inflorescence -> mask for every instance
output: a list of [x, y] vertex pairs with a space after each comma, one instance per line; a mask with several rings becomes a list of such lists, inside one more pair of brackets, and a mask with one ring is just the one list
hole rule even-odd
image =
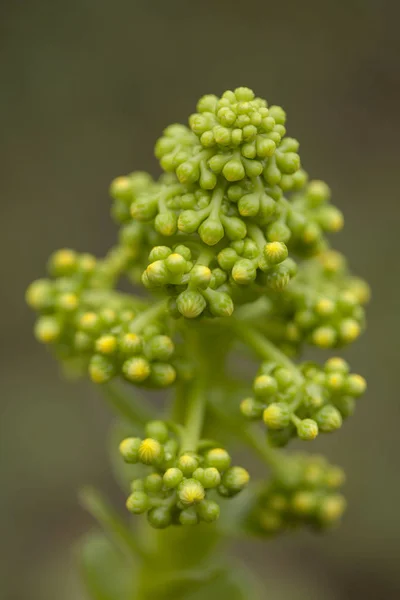
[[[95, 384], [106, 384], [117, 378], [140, 386], [184, 388], [184, 409], [170, 421], [148, 422], [144, 439], [134, 437], [123, 440], [119, 448], [125, 461], [149, 466], [152, 473], [133, 481], [126, 507], [135, 514], [144, 513], [153, 527], [215, 521], [219, 515], [218, 497], [233, 497], [247, 485], [249, 476], [245, 468], [233, 467], [227, 450], [204, 443], [204, 424], [208, 400], [207, 387], [223, 387], [223, 362], [237, 337], [262, 360], [250, 395], [241, 401], [240, 408], [244, 420], [263, 421], [267, 429], [265, 454], [295, 438], [312, 441], [321, 433], [336, 431], [353, 412], [357, 398], [363, 394], [367, 383], [340, 358], [329, 358], [324, 364], [291, 362], [308, 344], [323, 349], [337, 349], [356, 340], [365, 327], [364, 307], [370, 297], [367, 283], [352, 275], [344, 257], [331, 248], [328, 236], [342, 229], [344, 216], [331, 202], [331, 191], [324, 181], [309, 179], [300, 162], [299, 141], [286, 135], [286, 114], [280, 106], [270, 106], [245, 86], [222, 94], [202, 96], [187, 125], [175, 124], [166, 128], [154, 149], [163, 172], [157, 180], [141, 171], [116, 178], [111, 185], [112, 215], [120, 227], [118, 243], [102, 260], [64, 248], [53, 254], [48, 264], [49, 278], [33, 282], [27, 292], [27, 303], [39, 314], [34, 333], [39, 341], [50, 346], [61, 361], [88, 375]], [[302, 455], [282, 456], [278, 461], [274, 455], [271, 480], [258, 496], [250, 520], [254, 528], [271, 534], [304, 522], [319, 528], [336, 520], [346, 505], [337, 491], [342, 482], [341, 472], [321, 459]], [[117, 288], [122, 277], [145, 288], [146, 298], [120, 292]], [[203, 397], [190, 389], [203, 380]], [[221, 345], [216, 365], [214, 344]], [[226, 411], [234, 410], [227, 396]]]

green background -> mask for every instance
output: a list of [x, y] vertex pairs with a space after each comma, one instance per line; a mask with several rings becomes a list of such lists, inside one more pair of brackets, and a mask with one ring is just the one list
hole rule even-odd
[[370, 280], [374, 295], [369, 310], [369, 331], [346, 354], [355, 370], [366, 375], [370, 387], [354, 418], [335, 436], [327, 436], [313, 446], [347, 469], [349, 510], [341, 528], [328, 536], [297, 535], [269, 543], [252, 542], [239, 550], [249, 564], [256, 565], [266, 582], [265, 597], [276, 600], [382, 598], [399, 598], [400, 586], [398, 563], [400, 517], [398, 362], [399, 358], [399, 195], [400, 53], [397, 1], [381, 0], [253, 2], [215, 1], [56, 0], [3, 1], [0, 8], [0, 128], [1, 360], [0, 599], [8, 600], [80, 600], [85, 598], [74, 567], [73, 544], [92, 522], [78, 505], [75, 491], [85, 483], [95, 483], [121, 506], [123, 498], [112, 481], [105, 442], [110, 417], [97, 392], [86, 383], [73, 384], [63, 381], [52, 358], [34, 342], [31, 332], [33, 318], [22, 300], [28, 282], [44, 273], [45, 260], [54, 248], [69, 246], [101, 254], [115, 241], [116, 229], [109, 217], [108, 183], [113, 177], [139, 168], [159, 172], [152, 152], [155, 140], [167, 123], [186, 120], [200, 95], [244, 85], [287, 110], [289, 134], [300, 139], [303, 164], [312, 175], [330, 182], [336, 203], [346, 214], [346, 227], [335, 243], [348, 256], [355, 271]]

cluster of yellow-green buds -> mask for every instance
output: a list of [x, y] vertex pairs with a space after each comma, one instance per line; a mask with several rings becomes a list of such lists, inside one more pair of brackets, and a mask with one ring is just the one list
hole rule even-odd
[[[131, 437], [123, 440], [120, 445], [120, 452], [125, 462], [133, 464], [139, 463], [151, 467], [153, 472], [143, 478], [135, 479], [131, 485], [132, 492], [125, 503], [129, 511], [135, 514], [147, 514], [148, 523], [156, 528], [164, 528], [170, 525], [193, 525], [203, 522], [210, 523], [219, 519], [220, 507], [217, 501], [219, 497], [229, 498], [235, 496], [247, 486], [249, 479], [249, 474], [243, 467], [231, 466], [231, 457], [224, 448], [206, 446], [203, 450], [186, 452], [179, 440], [171, 432], [166, 422], [160, 421], [150, 421], [145, 428], [146, 438]], [[199, 449], [203, 445], [200, 440]]]
[[249, 526], [255, 533], [269, 536], [302, 527], [308, 527], [319, 530], [329, 528], [337, 524], [346, 509], [346, 501], [340, 491], [345, 479], [344, 473], [341, 468], [329, 464], [324, 457], [317, 455], [310, 455], [296, 454], [290, 457], [283, 458], [280, 466], [267, 486], [258, 496], [249, 516]]
[[[36, 280], [27, 290], [27, 303], [40, 314], [35, 326], [35, 335], [40, 342], [50, 345], [61, 359], [80, 359], [83, 369], [89, 372], [90, 377], [94, 383], [105, 383], [118, 376], [136, 384], [157, 387], [170, 386], [176, 379], [176, 370], [171, 362], [174, 352], [174, 343], [167, 333], [166, 319], [159, 315], [149, 321], [141, 318], [143, 305], [136, 306], [130, 297], [117, 293], [110, 289], [99, 287], [99, 269], [95, 258], [87, 254], [80, 255], [67, 249], [56, 252], [51, 258], [49, 269], [54, 278]], [[100, 281], [103, 282], [104, 265], [100, 264]]]
[[366, 383], [364, 377], [349, 372], [349, 366], [342, 358], [330, 358], [322, 368], [314, 363], [304, 363], [296, 373], [273, 362], [263, 362], [253, 383], [254, 396], [243, 399], [240, 406], [242, 414], [247, 418], [254, 420], [263, 420], [268, 430], [268, 438], [271, 444], [277, 446], [284, 446], [294, 437], [307, 441], [315, 439], [319, 433], [333, 432], [341, 427], [343, 420], [353, 414], [356, 400], [366, 391]]
[[365, 312], [364, 305], [368, 302], [370, 294], [368, 285], [361, 278], [350, 276], [343, 256], [334, 251], [330, 250], [307, 261], [298, 269], [296, 277], [285, 293], [279, 297], [272, 298], [272, 306], [269, 315], [274, 324], [272, 328], [265, 322], [265, 331], [272, 340], [296, 353], [304, 342], [322, 348], [331, 348], [340, 347], [354, 342], [362, 332], [365, 326]]

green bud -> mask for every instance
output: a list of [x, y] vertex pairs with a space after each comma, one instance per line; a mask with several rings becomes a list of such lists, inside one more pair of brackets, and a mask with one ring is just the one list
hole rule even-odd
[[56, 317], [48, 316], [42, 316], [36, 321], [35, 325], [34, 332], [36, 339], [42, 343], [49, 344], [57, 342], [61, 334], [62, 330], [61, 325], [59, 321]]
[[270, 242], [280, 242], [284, 243], [288, 242], [291, 236], [291, 232], [287, 225], [281, 221], [277, 221], [269, 226], [267, 230], [267, 237]]
[[204, 469], [199, 468], [194, 471], [193, 477], [201, 483], [204, 488], [207, 489], [218, 487], [221, 482], [221, 477], [219, 471], [214, 467], [208, 467]]
[[167, 527], [171, 524], [172, 520], [172, 516], [170, 511], [166, 506], [156, 507], [151, 509], [147, 514], [148, 521], [151, 526], [157, 529], [163, 529]]
[[358, 397], [364, 394], [367, 388], [367, 384], [365, 379], [361, 376], [357, 374], [350, 374], [347, 378], [345, 384], [345, 390], [347, 394], [354, 397]]
[[166, 264], [164, 260], [158, 260], [149, 264], [145, 272], [150, 283], [155, 286], [160, 285], [164, 285], [169, 282], [170, 274], [167, 268]]
[[253, 388], [254, 392], [257, 396], [268, 397], [272, 396], [276, 393], [278, 389], [278, 385], [276, 379], [269, 375], [262, 374], [256, 377], [253, 383]]
[[171, 236], [175, 234], [177, 229], [177, 217], [174, 212], [168, 211], [170, 212], [161, 213], [157, 215], [155, 219], [154, 226], [155, 230], [162, 235], [167, 236]]
[[165, 259], [171, 254], [171, 250], [169, 247], [165, 246], [155, 246], [151, 251], [149, 255], [149, 261], [150, 263]]
[[241, 412], [246, 418], [253, 419], [257, 419], [261, 418], [263, 412], [264, 406], [259, 402], [258, 402], [253, 398], [249, 397], [242, 400], [240, 404], [240, 408]]
[[163, 335], [156, 335], [146, 342], [145, 353], [147, 357], [151, 360], [155, 360], [166, 361], [173, 355], [174, 351], [174, 346], [173, 342], [169, 336]]
[[232, 299], [227, 293], [215, 291], [209, 288], [203, 292], [208, 302], [210, 312], [216, 317], [228, 317], [233, 313], [234, 307]]
[[179, 311], [184, 317], [189, 318], [196, 318], [202, 313], [206, 306], [206, 301], [201, 293], [195, 291], [187, 290], [179, 295], [177, 299], [177, 307]]
[[231, 459], [227, 451], [221, 448], [215, 448], [208, 451], [205, 456], [205, 463], [208, 467], [212, 467], [216, 468], [220, 472], [222, 472], [229, 468], [231, 463]]
[[186, 479], [181, 482], [178, 488], [178, 495], [179, 499], [184, 506], [189, 506], [200, 503], [205, 497], [205, 492], [203, 487], [200, 482], [195, 479]]
[[224, 228], [225, 234], [231, 240], [241, 240], [246, 236], [247, 232], [247, 228], [245, 224], [242, 219], [235, 217], [229, 217], [225, 215], [221, 215], [220, 217]]
[[217, 244], [224, 236], [224, 229], [220, 221], [212, 217], [209, 217], [201, 224], [198, 230], [199, 235], [203, 242], [210, 246]]
[[237, 493], [244, 489], [247, 485], [250, 478], [249, 474], [245, 468], [239, 467], [231, 467], [225, 471], [222, 478], [222, 485], [230, 492]]
[[155, 420], [147, 423], [145, 429], [146, 436], [149, 438], [152, 438], [163, 444], [167, 441], [169, 437], [169, 433], [167, 424], [163, 421], [159, 420]]
[[32, 308], [37, 311], [45, 310], [51, 306], [53, 301], [53, 287], [52, 283], [48, 280], [44, 279], [40, 279], [33, 282], [28, 288], [26, 292], [26, 301], [28, 305]]
[[239, 199], [238, 205], [239, 213], [243, 216], [247, 217], [256, 216], [260, 209], [260, 195], [257, 191], [256, 193], [250, 193], [243, 196]]
[[314, 440], [318, 434], [318, 426], [316, 422], [312, 419], [306, 419], [302, 420], [297, 426], [297, 433], [299, 438], [306, 441]]
[[183, 474], [181, 470], [177, 468], [170, 468], [164, 473], [163, 477], [163, 481], [165, 486], [170, 489], [175, 488], [180, 484], [183, 478]]
[[195, 457], [190, 454], [183, 454], [178, 461], [178, 467], [181, 471], [185, 477], [190, 477], [198, 467], [198, 461]]
[[200, 519], [205, 522], [210, 523], [215, 521], [219, 518], [220, 512], [220, 507], [216, 502], [208, 500], [204, 500], [198, 504], [197, 509], [197, 513]]
[[152, 473], [145, 478], [144, 483], [145, 490], [150, 493], [159, 493], [161, 490], [163, 486], [163, 478], [157, 473]]
[[235, 282], [242, 285], [246, 285], [250, 283], [255, 280], [257, 272], [256, 268], [253, 262], [247, 259], [242, 259], [237, 261], [233, 267], [232, 272], [232, 276]]
[[322, 181], [318, 180], [311, 180], [308, 185], [306, 192], [306, 196], [310, 206], [315, 207], [325, 203], [329, 201], [331, 193], [330, 189], [326, 183]]
[[317, 505], [317, 496], [313, 492], [307, 491], [299, 491], [294, 494], [292, 500], [291, 505], [294, 512], [300, 516], [313, 514]]
[[78, 263], [78, 256], [76, 252], [72, 250], [68, 249], [62, 249], [53, 253], [50, 257], [48, 267], [49, 273], [55, 277], [59, 277], [66, 276], [73, 274], [76, 270]]
[[140, 438], [135, 438], [131, 437], [123, 440], [122, 441], [119, 446], [119, 450], [125, 462], [130, 463], [137, 463], [139, 458], [138, 452], [140, 445], [142, 441]]
[[143, 492], [144, 490], [144, 483], [143, 479], [136, 479], [131, 482], [130, 488], [132, 492], [139, 491]]
[[330, 326], [321, 326], [314, 330], [311, 337], [311, 341], [317, 346], [323, 348], [330, 348], [334, 346], [337, 339], [337, 335], [335, 330]]
[[159, 362], [151, 362], [151, 370], [149, 379], [149, 383], [154, 386], [159, 387], [165, 387], [169, 386], [173, 384], [176, 378], [176, 372], [175, 368], [171, 365], [167, 363]]
[[109, 381], [115, 376], [116, 372], [114, 363], [108, 358], [104, 356], [100, 355], [93, 355], [90, 361], [89, 366], [89, 373], [91, 380], [95, 383], [100, 384], [105, 383]]
[[233, 158], [226, 163], [222, 170], [223, 175], [228, 181], [232, 182], [242, 180], [245, 176], [245, 170], [242, 163], [239, 159]]
[[138, 354], [142, 352], [143, 346], [143, 342], [141, 337], [134, 333], [129, 332], [122, 335], [119, 341], [119, 347], [122, 353], [130, 355], [134, 354]]
[[221, 268], [227, 271], [231, 270], [238, 259], [238, 255], [236, 251], [232, 248], [227, 247], [229, 248], [225, 248], [219, 252], [217, 259], [219, 264]]
[[211, 279], [212, 274], [210, 269], [206, 266], [200, 265], [195, 265], [190, 273], [190, 281], [193, 286], [203, 289], [205, 289], [209, 286]]
[[183, 232], [188, 234], [196, 232], [204, 219], [204, 213], [201, 211], [190, 210], [186, 210], [181, 212], [178, 218], [178, 229]]
[[290, 421], [291, 413], [289, 406], [284, 403], [280, 402], [271, 404], [263, 411], [263, 418], [264, 422], [269, 429], [279, 430], [283, 429], [288, 426]]
[[199, 180], [200, 175], [200, 171], [199, 164], [196, 160], [192, 159], [184, 162], [180, 165], [178, 167], [176, 171], [176, 175], [181, 183], [193, 183]]
[[187, 270], [188, 263], [184, 257], [180, 253], [175, 252], [166, 257], [165, 264], [168, 271], [174, 275], [180, 275], [184, 274]]
[[139, 356], [137, 357], [133, 357], [125, 361], [122, 366], [122, 371], [126, 379], [135, 383], [139, 383], [145, 380], [150, 374], [150, 363], [144, 358]]
[[340, 413], [337, 408], [332, 405], [325, 405], [314, 415], [317, 423], [322, 432], [330, 432], [334, 431], [338, 429], [342, 426], [342, 417]]
[[181, 511], [179, 516], [179, 520], [182, 525], [195, 525], [198, 523], [199, 519], [198, 515], [195, 508], [191, 507]]
[[273, 242], [267, 243], [263, 250], [264, 256], [269, 265], [273, 265], [278, 264], [285, 260], [288, 256], [288, 251], [287, 246], [282, 242], [277, 241]]
[[141, 514], [147, 511], [150, 505], [149, 499], [146, 493], [139, 491], [134, 491], [128, 498], [126, 502], [126, 506], [129, 511], [134, 514]]
[[321, 520], [324, 524], [328, 526], [333, 524], [341, 518], [346, 508], [346, 502], [345, 497], [339, 494], [334, 495], [330, 495], [323, 498], [320, 504], [318, 511], [318, 515]]
[[152, 438], [145, 438], [141, 443], [138, 450], [138, 457], [140, 461], [144, 464], [149, 465], [153, 465], [159, 462], [163, 458], [164, 454], [163, 448], [161, 444], [156, 440]]

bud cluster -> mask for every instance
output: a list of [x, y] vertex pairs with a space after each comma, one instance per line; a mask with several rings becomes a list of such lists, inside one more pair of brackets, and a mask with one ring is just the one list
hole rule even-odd
[[[276, 331], [271, 331], [271, 339], [297, 352], [303, 342], [322, 348], [334, 348], [349, 344], [357, 339], [365, 327], [365, 312], [364, 305], [369, 301], [369, 287], [364, 281], [349, 274], [343, 256], [331, 250], [303, 263], [297, 272], [297, 276], [284, 295], [272, 299], [273, 305], [270, 315], [274, 320]], [[276, 326], [282, 324], [281, 328]]]
[[243, 399], [240, 406], [242, 414], [247, 418], [254, 420], [263, 420], [268, 430], [268, 438], [271, 444], [277, 446], [285, 446], [294, 436], [306, 441], [314, 440], [319, 433], [333, 432], [342, 426], [342, 422], [354, 412], [356, 399], [366, 391], [366, 381], [359, 375], [350, 373], [348, 364], [342, 358], [331, 358], [321, 367], [314, 363], [301, 364], [299, 373], [295, 374], [290, 370], [273, 362], [263, 362], [253, 383], [254, 396]]
[[174, 351], [174, 343], [166, 333], [167, 327], [164, 319], [153, 320], [149, 323], [140, 319], [141, 312], [134, 306], [130, 297], [111, 290], [97, 289], [99, 277], [103, 277], [104, 265], [99, 265], [91, 255], [81, 255], [69, 250], [62, 250], [55, 253], [50, 260], [49, 271], [55, 278], [36, 280], [27, 290], [27, 303], [40, 314], [35, 326], [35, 334], [38, 341], [52, 346], [59, 357], [65, 360], [78, 358], [94, 383], [106, 383], [116, 376], [121, 376], [134, 383], [156, 387], [164, 387], [172, 384], [177, 376], [171, 361]]
[[217, 501], [218, 496], [226, 498], [233, 497], [245, 488], [249, 480], [249, 474], [243, 467], [231, 466], [231, 458], [228, 452], [222, 448], [214, 447], [199, 452], [185, 451], [176, 436], [172, 435], [166, 422], [160, 421], [152, 421], [146, 424], [145, 433], [147, 437], [143, 439], [134, 437], [124, 439], [120, 445], [120, 452], [125, 462], [135, 464], [139, 463], [153, 468], [152, 472], [144, 478], [136, 479], [131, 484], [132, 492], [125, 503], [129, 511], [135, 514], [147, 513], [149, 524], [156, 528], [164, 528], [170, 525], [193, 525], [203, 522], [211, 523], [219, 518], [220, 507]]
[[346, 507], [346, 501], [343, 495], [338, 493], [345, 480], [344, 472], [338, 467], [330, 465], [322, 456], [297, 454], [290, 457], [285, 457], [283, 463], [265, 489], [259, 495], [249, 517], [250, 528], [256, 533], [266, 535], [275, 535], [291, 529], [307, 526], [319, 530], [334, 526], [341, 519]]

